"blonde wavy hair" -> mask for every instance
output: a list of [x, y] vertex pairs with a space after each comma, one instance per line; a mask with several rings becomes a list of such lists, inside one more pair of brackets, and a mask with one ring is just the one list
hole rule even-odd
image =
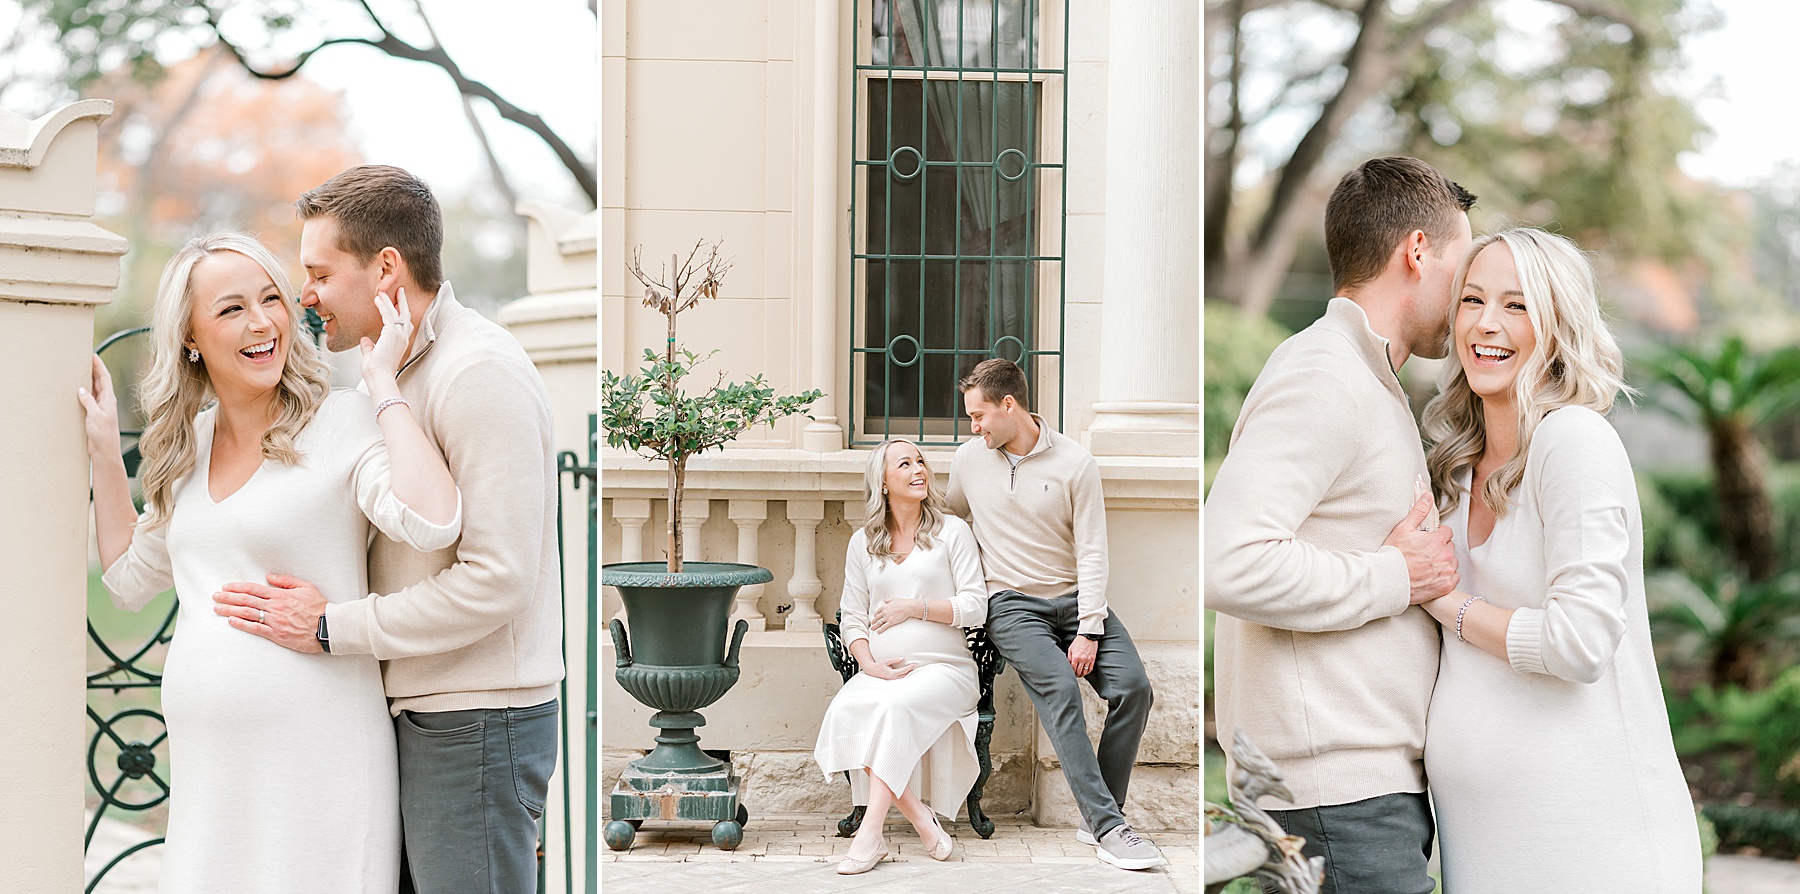
[[204, 363], [187, 361], [185, 344], [192, 338], [193, 270], [204, 257], [221, 252], [236, 252], [258, 263], [279, 290], [291, 322], [284, 365], [276, 394], [277, 417], [262, 438], [263, 458], [297, 466], [304, 459], [294, 442], [330, 392], [330, 374], [319, 348], [308, 336], [298, 303], [288, 298], [292, 293], [291, 282], [272, 253], [252, 235], [227, 230], [194, 239], [176, 253], [163, 270], [152, 315], [153, 363], [137, 390], [146, 425], [139, 444], [143, 461], [139, 475], [146, 506], [148, 528], [166, 525], [173, 507], [175, 483], [194, 469], [198, 447], [194, 419], [216, 395]]
[[[862, 529], [866, 535], [868, 552], [877, 559], [893, 561], [898, 558], [893, 548], [895, 522], [883, 491], [888, 448], [895, 444], [906, 444], [918, 449], [911, 441], [900, 438], [890, 438], [877, 445], [871, 454], [865, 472], [866, 500], [865, 522]], [[946, 497], [938, 485], [935, 476], [920, 451], [920, 461], [925, 470], [926, 496], [921, 506], [921, 517], [915, 536], [915, 548], [932, 548], [936, 534], [942, 529], [944, 518], [948, 512]]]
[[[1521, 483], [1534, 431], [1547, 414], [1562, 407], [1581, 406], [1606, 415], [1617, 396], [1637, 393], [1624, 380], [1622, 354], [1614, 335], [1601, 316], [1596, 277], [1587, 256], [1570, 240], [1530, 226], [1516, 226], [1475, 239], [1460, 265], [1453, 285], [1458, 309], [1471, 264], [1483, 249], [1502, 242], [1511, 250], [1524, 296], [1525, 311], [1536, 339], [1536, 348], [1523, 361], [1514, 382], [1518, 432], [1516, 452], [1483, 484], [1481, 499], [1497, 518], [1505, 514], [1511, 493]], [[1472, 392], [1460, 362], [1444, 363], [1439, 378], [1439, 391], [1423, 411], [1422, 431], [1428, 445], [1427, 466], [1442, 514], [1456, 509], [1461, 498], [1455, 477], [1474, 466], [1486, 449], [1487, 440], [1481, 398]]]

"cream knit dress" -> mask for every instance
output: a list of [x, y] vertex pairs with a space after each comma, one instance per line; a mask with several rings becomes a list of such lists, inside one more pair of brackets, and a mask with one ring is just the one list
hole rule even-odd
[[[844, 590], [840, 602], [842, 639], [846, 648], [857, 639], [867, 639], [873, 659], [906, 658], [918, 666], [905, 677], [885, 681], [860, 672], [845, 684], [826, 710], [814, 756], [826, 776], [850, 770], [854, 779], [867, 766], [894, 792], [914, 791], [938, 814], [955, 820], [979, 771], [974, 745], [979, 694], [977, 670], [965, 644], [964, 629], [985, 623], [987, 597], [980, 557], [973, 533], [963, 520], [947, 514], [931, 548], [919, 546], [901, 563], [875, 559], [869, 554], [865, 532], [855, 531], [847, 548]], [[953, 624], [909, 619], [883, 632], [873, 632], [870, 619], [883, 602], [896, 598], [950, 599], [953, 607]], [[855, 804], [866, 804], [866, 783], [853, 785]]]
[[170, 813], [159, 890], [168, 894], [393, 893], [398, 885], [400, 834], [395, 740], [378, 662], [370, 655], [301, 654], [232, 627], [214, 611], [213, 593], [230, 581], [265, 582], [266, 574], [286, 573], [311, 582], [333, 603], [366, 597], [366, 552], [371, 526], [429, 550], [455, 541], [462, 514], [445, 526], [432, 525], [399, 502], [389, 487], [389, 458], [367, 394], [342, 390], [329, 395], [296, 441], [305, 462], [291, 466], [267, 460], [239, 490], [215, 502], [208, 487], [215, 410], [204, 411], [195, 419], [198, 453], [193, 471], [175, 485], [173, 515], [165, 527], [137, 530], [128, 552], [107, 569], [103, 579], [117, 606], [134, 611], [173, 584], [178, 600], [178, 620], [166, 660], [162, 696], [170, 744]]
[[1507, 634], [1507, 661], [1446, 634], [1428, 722], [1425, 762], [1438, 818], [1445, 894], [1514, 894], [1541, 891], [1580, 891], [1586, 894], [1697, 894], [1701, 888], [1701, 857], [1694, 809], [1677, 760], [1652, 651], [1644, 590], [1641, 518], [1629, 459], [1611, 424], [1592, 410], [1569, 406], [1547, 416], [1533, 434], [1523, 481], [1485, 543], [1469, 548], [1467, 496], [1446, 522], [1455, 532], [1463, 591], [1514, 611]]

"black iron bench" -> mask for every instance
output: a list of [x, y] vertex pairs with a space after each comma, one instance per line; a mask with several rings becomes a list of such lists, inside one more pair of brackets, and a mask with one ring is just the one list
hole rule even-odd
[[[984, 627], [966, 630], [965, 640], [977, 668], [980, 694], [977, 707], [978, 724], [975, 742], [979, 773], [966, 800], [968, 823], [982, 839], [992, 837], [996, 825], [982, 811], [980, 802], [992, 770], [990, 747], [995, 715], [993, 690], [996, 677], [1004, 670], [1005, 662], [986, 635]], [[833, 666], [847, 683], [860, 670], [858, 662], [842, 641], [839, 623], [825, 623], [823, 627], [828, 654]], [[837, 823], [837, 835], [842, 838], [855, 836], [865, 815], [866, 806], [854, 806], [852, 812]], [[837, 617], [841, 623], [841, 611]]]

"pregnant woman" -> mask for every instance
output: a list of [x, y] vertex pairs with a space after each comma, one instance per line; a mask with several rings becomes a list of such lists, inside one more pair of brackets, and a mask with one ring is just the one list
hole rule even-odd
[[837, 872], [849, 875], [868, 871], [889, 853], [882, 831], [890, 806], [896, 806], [911, 823], [935, 860], [948, 859], [954, 844], [933, 813], [954, 819], [979, 773], [974, 744], [978, 695], [977, 668], [966, 646], [964, 629], [984, 624], [987, 595], [975, 537], [966, 523], [947, 512], [945, 499], [916, 445], [894, 438], [875, 447], [866, 470], [867, 521], [848, 543], [841, 609], [842, 637], [861, 671], [844, 685], [826, 712], [814, 755], [826, 776], [845, 771], [866, 774], [868, 793], [865, 818]]
[[1460, 589], [1423, 605], [1442, 626], [1441, 665], [1428, 717], [1425, 763], [1440, 826], [1444, 890], [1458, 894], [1570, 891], [1625, 894], [1693, 894], [1701, 889], [1701, 856], [1695, 814], [1675, 752], [1652, 652], [1645, 596], [1640, 512], [1629, 457], [1605, 415], [1624, 386], [1621, 352], [1599, 314], [1594, 275], [1584, 255], [1566, 239], [1531, 228], [1515, 228], [1475, 240], [1456, 280], [1451, 362], [1424, 417], [1429, 469], [1459, 555]]
[[253, 236], [225, 232], [190, 242], [166, 266], [155, 303], [153, 365], [139, 388], [147, 426], [140, 442], [145, 515], [136, 515], [121, 458], [116, 402], [106, 368], [94, 357], [92, 393], [82, 390], [104, 585], [120, 608], [136, 610], [172, 585], [178, 600], [177, 632], [166, 656], [162, 702], [169, 732], [172, 790], [160, 890], [168, 894], [349, 892], [391, 894], [399, 888], [400, 836], [395, 742], [378, 662], [369, 655], [302, 654], [234, 630], [214, 609], [213, 594], [226, 582], [290, 575], [314, 582], [331, 601], [366, 598], [366, 552], [371, 526], [421, 549], [446, 548], [460, 531], [460, 494], [395, 387], [394, 375], [411, 333], [403, 294], [399, 307], [372, 295], [386, 322], [376, 345], [363, 340], [363, 374], [370, 393], [330, 390], [328, 370], [305, 331], [280, 264]]

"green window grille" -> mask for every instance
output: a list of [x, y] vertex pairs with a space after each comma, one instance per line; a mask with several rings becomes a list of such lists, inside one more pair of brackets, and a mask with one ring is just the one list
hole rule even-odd
[[853, 115], [857, 139], [853, 163], [851, 361], [848, 415], [856, 424], [853, 445], [869, 445], [897, 435], [925, 444], [952, 445], [971, 435], [955, 382], [982, 360], [1000, 356], [1021, 364], [1031, 388], [1030, 404], [1060, 429], [1062, 425], [1064, 321], [1068, 18], [1066, 0], [865, 0], [856, 5]]

